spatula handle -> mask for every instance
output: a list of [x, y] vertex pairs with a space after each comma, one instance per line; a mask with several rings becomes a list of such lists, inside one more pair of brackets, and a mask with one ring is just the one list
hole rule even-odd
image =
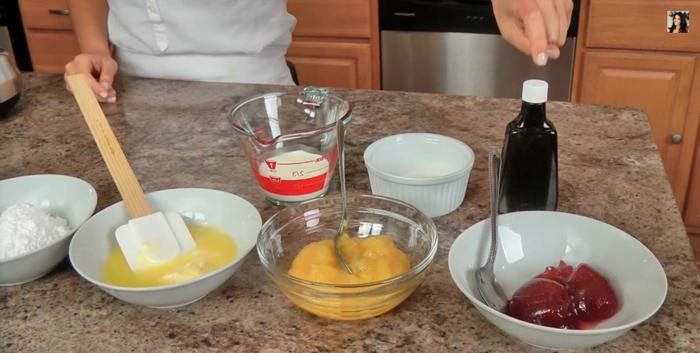
[[66, 80], [71, 90], [102, 156], [124, 202], [131, 218], [136, 218], [147, 215], [153, 212], [137, 179], [114, 133], [90, 87], [87, 78], [82, 74], [66, 76]]

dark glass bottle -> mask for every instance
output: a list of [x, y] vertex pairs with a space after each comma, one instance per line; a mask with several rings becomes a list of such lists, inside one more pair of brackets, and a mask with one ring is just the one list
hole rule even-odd
[[502, 154], [499, 212], [504, 213], [529, 210], [555, 210], [557, 206], [558, 190], [558, 167], [557, 134], [555, 127], [546, 117], [547, 82], [539, 80], [527, 80], [523, 85], [523, 101], [519, 115], [507, 125]]

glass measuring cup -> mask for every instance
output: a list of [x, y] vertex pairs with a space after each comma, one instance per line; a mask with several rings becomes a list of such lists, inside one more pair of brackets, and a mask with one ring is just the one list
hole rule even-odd
[[337, 159], [337, 147], [336, 124], [339, 120], [347, 126], [351, 118], [351, 107], [349, 102], [330, 94], [327, 89], [308, 87], [297, 93], [270, 93], [252, 97], [235, 106], [230, 115], [229, 119], [238, 135], [241, 146], [245, 152], [258, 185], [269, 201], [277, 205], [299, 202], [323, 196], [328, 190]]

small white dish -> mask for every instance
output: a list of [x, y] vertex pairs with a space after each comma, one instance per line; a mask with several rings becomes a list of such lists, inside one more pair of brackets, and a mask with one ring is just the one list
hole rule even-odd
[[441, 135], [426, 133], [406, 133], [382, 138], [369, 145], [364, 153], [364, 161], [368, 172], [372, 194], [395, 198], [413, 205], [430, 217], [438, 217], [454, 211], [464, 200], [470, 173], [475, 159], [474, 153], [470, 147], [462, 142], [453, 138]]
[[617, 294], [622, 307], [613, 317], [598, 324], [595, 328], [586, 330], [569, 330], [545, 327], [518, 320], [491, 308], [481, 301], [476, 289], [475, 270], [485, 262], [488, 254], [490, 225], [486, 219], [468, 228], [455, 240], [449, 252], [448, 265], [454, 282], [483, 316], [502, 331], [526, 343], [543, 348], [561, 350], [588, 348], [616, 338], [651, 317], [663, 304], [667, 291], [667, 280], [663, 269], [653, 254], [635, 238], [621, 230], [605, 223], [586, 217], [567, 213], [544, 211], [528, 211], [500, 215], [498, 219], [499, 249], [495, 264], [496, 280], [509, 298], [517, 289], [549, 266], [557, 265], [561, 259], [573, 266], [584, 262], [607, 277]]
[[28, 203], [43, 209], [52, 215], [67, 219], [69, 230], [67, 235], [41, 248], [28, 253], [0, 260], [0, 286], [8, 286], [21, 284], [40, 278], [49, 272], [66, 257], [71, 237], [77, 228], [91, 216], [95, 209], [97, 202], [97, 194], [94, 188], [86, 181], [70, 176], [45, 174], [47, 175], [34, 175], [11, 178], [0, 181], [0, 213], [4, 212], [8, 207], [20, 203]]
[[262, 223], [261, 216], [255, 207], [243, 198], [226, 192], [208, 189], [184, 188], [157, 191], [146, 194], [149, 202], [155, 210], [168, 211], [180, 213], [187, 222], [214, 226], [221, 229], [233, 238], [239, 250], [234, 260], [220, 269], [195, 279], [174, 285], [140, 288], [117, 286], [106, 283], [103, 279], [103, 270], [106, 260], [113, 249], [118, 248], [114, 233], [119, 226], [127, 222], [129, 217], [123, 202], [119, 202], [104, 209], [93, 216], [79, 228], [70, 244], [69, 255], [72, 265], [81, 276], [107, 293], [121, 300], [135, 304], [159, 308], [168, 308], [186, 305], [199, 300], [230, 278], [239, 267], [247, 254], [254, 248]]

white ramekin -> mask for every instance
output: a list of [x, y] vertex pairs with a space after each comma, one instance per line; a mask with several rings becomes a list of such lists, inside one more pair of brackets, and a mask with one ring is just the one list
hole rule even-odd
[[462, 142], [450, 137], [427, 133], [406, 133], [382, 138], [369, 145], [363, 154], [373, 194], [391, 197], [410, 203], [430, 217], [438, 217], [451, 212], [460, 206], [465, 197], [469, 176], [474, 163], [474, 153], [470, 147]]

